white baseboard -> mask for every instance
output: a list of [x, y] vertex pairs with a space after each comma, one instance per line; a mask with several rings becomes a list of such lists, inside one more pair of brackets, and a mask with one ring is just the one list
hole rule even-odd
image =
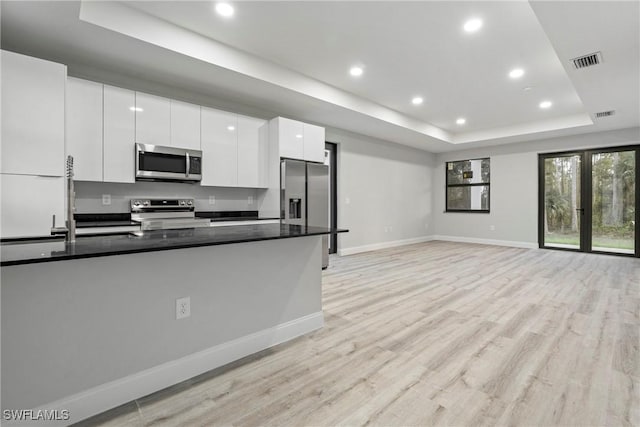
[[534, 249], [538, 248], [538, 243], [525, 242], [502, 240], [487, 239], [453, 236], [435, 235], [432, 240], [437, 240], [455, 242], [484, 244], [489, 245], [504, 246], [521, 248]]
[[412, 244], [425, 242], [429, 241], [434, 240], [434, 236], [422, 236], [420, 237], [400, 240], [384, 242], [348, 248], [344, 248], [338, 249], [338, 255], [341, 256], [350, 255], [365, 252], [395, 247]]
[[[201, 351], [181, 358], [93, 388], [85, 391], [42, 406], [33, 410], [68, 410], [71, 416], [68, 421], [46, 422], [38, 421], [38, 425], [64, 426], [87, 418], [211, 370], [241, 358], [290, 340], [323, 327], [324, 323], [323, 313], [320, 311]], [[27, 423], [9, 422], [3, 420], [3, 425], [32, 425]]]

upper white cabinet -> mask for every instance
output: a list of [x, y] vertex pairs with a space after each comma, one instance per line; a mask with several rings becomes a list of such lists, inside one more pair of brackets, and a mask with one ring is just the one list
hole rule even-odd
[[268, 136], [264, 129], [265, 120], [248, 117], [213, 109], [201, 107], [201, 146], [203, 153], [203, 175], [201, 185], [208, 186], [240, 187], [251, 188], [263, 188], [267, 186], [268, 170]]
[[84, 181], [103, 181], [103, 84], [69, 77], [67, 83], [66, 112], [65, 116], [66, 124], [66, 154], [74, 156], [74, 179]]
[[270, 123], [270, 127], [274, 141], [277, 141], [279, 147], [280, 157], [283, 157], [302, 160], [304, 157], [304, 123], [281, 117], [273, 119]]
[[64, 171], [65, 103], [66, 66], [51, 62], [6, 51], [1, 51], [2, 121], [1, 131], [2, 149], [1, 172], [5, 173], [50, 176], [62, 176]]
[[321, 127], [281, 117], [270, 120], [270, 136], [273, 142], [278, 144], [280, 157], [290, 158], [315, 162], [324, 162], [325, 129]]
[[143, 93], [136, 91], [135, 108], [135, 139], [137, 143], [151, 144], [156, 145], [167, 146], [171, 146], [171, 102], [169, 99]]
[[135, 179], [135, 129], [136, 123], [135, 118], [136, 93], [130, 90], [104, 85], [103, 95], [104, 99], [103, 123], [104, 127], [103, 134], [103, 182], [112, 182], [133, 183]]
[[258, 188], [267, 186], [267, 169], [268, 165], [266, 164], [268, 145], [268, 140], [265, 139], [265, 133], [261, 131], [261, 127], [267, 122], [264, 120], [243, 116], [238, 116], [237, 135], [238, 133], [237, 152], [238, 159], [237, 176], [237, 185], [241, 187]]
[[174, 100], [170, 101], [171, 111], [171, 133], [170, 142], [171, 146], [190, 149], [201, 150], [201, 115], [200, 106]]
[[238, 125], [237, 114], [201, 107], [201, 145], [203, 153], [202, 162], [202, 178], [201, 185], [216, 186], [237, 186], [238, 157], [237, 130]]
[[322, 127], [304, 123], [303, 129], [304, 149], [303, 159], [309, 161], [323, 163], [325, 158], [325, 129]]

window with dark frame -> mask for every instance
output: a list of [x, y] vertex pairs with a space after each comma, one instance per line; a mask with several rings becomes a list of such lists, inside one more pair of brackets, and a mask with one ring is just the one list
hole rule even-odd
[[488, 213], [490, 210], [490, 158], [482, 158], [480, 159], [474, 159], [446, 162], [446, 212], [471, 212]]

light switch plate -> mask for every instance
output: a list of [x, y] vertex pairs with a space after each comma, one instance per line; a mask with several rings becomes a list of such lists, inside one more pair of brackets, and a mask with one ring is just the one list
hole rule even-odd
[[214, 205], [216, 201], [215, 197], [214, 195], [210, 195], [209, 198], [209, 203], [210, 205]]
[[111, 205], [111, 195], [109, 194], [102, 194], [102, 205]]

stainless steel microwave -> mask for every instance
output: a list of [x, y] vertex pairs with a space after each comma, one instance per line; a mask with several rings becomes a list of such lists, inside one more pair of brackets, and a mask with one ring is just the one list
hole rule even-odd
[[179, 181], [194, 182], [201, 181], [202, 177], [202, 151], [146, 144], [136, 143], [136, 180], [156, 180]]

